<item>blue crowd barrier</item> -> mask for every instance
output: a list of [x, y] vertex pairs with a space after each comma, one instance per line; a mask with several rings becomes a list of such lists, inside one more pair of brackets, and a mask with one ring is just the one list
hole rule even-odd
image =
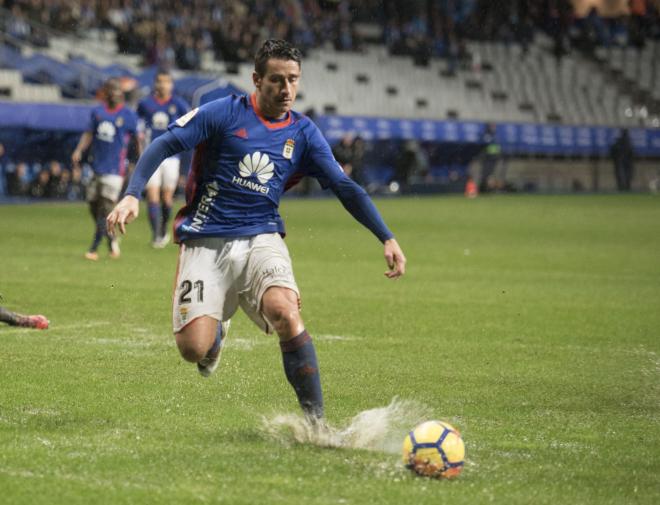
[[[330, 143], [334, 143], [346, 135], [358, 135], [367, 141], [382, 140], [412, 140], [469, 146], [483, 143], [482, 139], [486, 123], [463, 121], [409, 120], [361, 117], [319, 116], [316, 121]], [[513, 123], [496, 123], [496, 138], [505, 154], [514, 155], [607, 156], [610, 148], [620, 133], [620, 128], [605, 127], [553, 125]], [[644, 157], [656, 158], [660, 157], [660, 129], [631, 128], [629, 132], [636, 155]]]
[[[470, 158], [483, 142], [483, 134], [486, 127], [485, 123], [469, 121], [444, 121], [335, 116], [323, 115], [314, 119], [328, 140], [332, 145], [347, 134], [361, 137], [368, 141], [407, 140], [444, 144], [447, 152], [455, 151], [458, 157], [470, 150]], [[496, 136], [503, 152], [510, 155], [573, 156], [607, 156], [611, 146], [620, 133], [620, 128], [607, 127], [552, 125], [512, 123], [496, 123]], [[8, 102], [0, 102], [0, 129], [21, 129], [76, 132], [85, 131], [92, 105], [52, 104], [31, 104]], [[631, 128], [629, 132], [636, 156], [660, 159], [660, 129]], [[215, 96], [224, 96], [237, 90], [229, 85], [227, 88], [216, 92]], [[204, 96], [202, 102], [208, 101], [210, 97]]]

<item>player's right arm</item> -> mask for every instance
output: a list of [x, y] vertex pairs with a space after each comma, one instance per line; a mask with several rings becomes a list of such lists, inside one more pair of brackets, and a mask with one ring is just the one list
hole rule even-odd
[[124, 197], [107, 216], [107, 229], [111, 235], [115, 235], [117, 225], [122, 235], [126, 231], [125, 226], [136, 218], [139, 213], [139, 199], [144, 187], [163, 160], [184, 150], [183, 144], [169, 131], [153, 141], [147, 148], [140, 157], [131, 178]]
[[178, 153], [191, 149], [210, 137], [224, 124], [228, 116], [230, 101], [225, 99], [215, 101], [193, 110], [178, 119], [168, 127], [168, 131], [158, 137], [149, 145], [140, 158], [132, 175], [124, 197], [107, 217], [107, 229], [113, 235], [117, 226], [125, 234], [125, 225], [137, 218], [139, 211], [139, 199], [146, 184], [163, 160]]
[[89, 148], [93, 140], [93, 132], [91, 131], [84, 132], [71, 156], [72, 163], [77, 166], [80, 162], [82, 158], [83, 153]]

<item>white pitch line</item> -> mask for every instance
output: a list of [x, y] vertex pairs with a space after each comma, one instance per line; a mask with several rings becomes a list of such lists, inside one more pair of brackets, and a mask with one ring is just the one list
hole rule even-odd
[[313, 337], [313, 338], [318, 340], [327, 341], [350, 341], [361, 340], [359, 337], [339, 335], [325, 334], [321, 334]]

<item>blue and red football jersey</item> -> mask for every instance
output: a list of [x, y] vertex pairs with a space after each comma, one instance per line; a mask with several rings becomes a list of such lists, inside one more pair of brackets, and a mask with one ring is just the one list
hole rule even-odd
[[150, 142], [165, 132], [170, 124], [175, 120], [188, 112], [190, 108], [186, 102], [182, 98], [172, 95], [169, 99], [162, 101], [152, 94], [142, 99], [139, 103], [137, 109], [137, 113], [140, 119], [144, 121], [147, 138], [147, 142]]
[[130, 136], [136, 134], [137, 126], [137, 114], [122, 104], [113, 109], [109, 109], [104, 105], [93, 108], [87, 130], [93, 133], [93, 140], [91, 146], [91, 164], [95, 173], [99, 175], [112, 174], [125, 176], [126, 168], [126, 152]]
[[314, 123], [305, 116], [291, 110], [282, 121], [272, 122], [263, 117], [258, 109], [255, 96], [231, 96], [211, 102], [186, 114], [170, 125], [169, 129], [185, 149], [196, 149], [186, 189], [186, 205], [176, 218], [175, 229], [179, 240], [207, 236], [249, 236], [263, 233], [284, 232], [284, 224], [278, 212], [279, 200], [289, 181], [304, 175], [314, 175], [325, 188], [347, 177], [335, 159], [327, 142]]

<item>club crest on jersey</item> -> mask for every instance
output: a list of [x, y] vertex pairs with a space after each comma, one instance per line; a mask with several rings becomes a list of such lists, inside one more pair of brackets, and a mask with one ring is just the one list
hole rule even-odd
[[291, 159], [292, 157], [295, 145], [295, 141], [292, 139], [287, 139], [283, 149], [283, 154], [282, 152], [283, 157], [287, 159]]
[[124, 119], [121, 116], [116, 119], [115, 123], [118, 128], [121, 128], [124, 123]]
[[[266, 183], [274, 176], [274, 165], [267, 154], [256, 151], [251, 155], [248, 153], [239, 163], [239, 173], [241, 177], [233, 176], [232, 183], [263, 194], [269, 193], [269, 187], [262, 185]], [[255, 176], [258, 182], [252, 180]]]
[[173, 104], [169, 106], [168, 111], [170, 115], [173, 115], [177, 113], [176, 105]]

